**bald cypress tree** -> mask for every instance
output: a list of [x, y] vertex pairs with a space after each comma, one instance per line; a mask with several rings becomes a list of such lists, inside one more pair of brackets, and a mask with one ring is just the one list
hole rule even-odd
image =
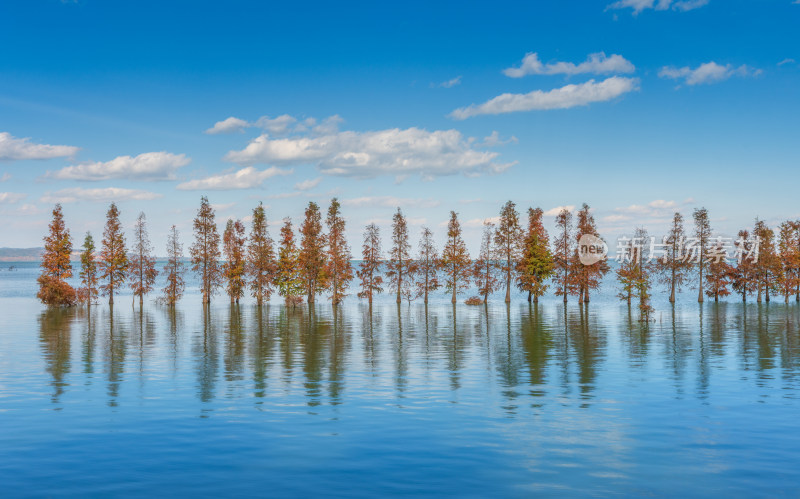
[[140, 309], [143, 304], [143, 297], [153, 289], [158, 272], [155, 266], [155, 258], [152, 253], [153, 250], [150, 241], [146, 225], [146, 216], [141, 212], [134, 227], [133, 247], [130, 255], [129, 276], [130, 285], [134, 295], [139, 298]]
[[328, 228], [327, 243], [327, 254], [325, 271], [333, 305], [338, 305], [346, 295], [346, 290], [353, 277], [350, 249], [345, 236], [346, 223], [341, 214], [341, 206], [337, 198], [333, 198], [326, 217], [326, 224]]
[[52, 219], [49, 225], [49, 233], [44, 239], [44, 249], [40, 265], [41, 273], [37, 280], [39, 285], [37, 296], [43, 304], [50, 306], [70, 306], [76, 303], [76, 291], [65, 281], [73, 275], [70, 257], [72, 250], [72, 242], [70, 234], [64, 223], [61, 204], [56, 204], [52, 212]]
[[697, 250], [696, 263], [698, 271], [698, 287], [699, 291], [698, 298], [698, 302], [702, 303], [704, 300], [704, 274], [706, 267], [706, 251], [711, 235], [711, 229], [708, 212], [705, 208], [694, 209], [693, 215], [695, 226], [695, 241], [698, 246]]
[[519, 215], [516, 209], [516, 205], [511, 201], [507, 201], [501, 210], [498, 224], [494, 236], [495, 253], [499, 256], [500, 266], [502, 273], [504, 286], [506, 291], [505, 298], [505, 303], [510, 303], [511, 297], [511, 286], [513, 279], [513, 275], [516, 270], [518, 260], [522, 241], [522, 231], [519, 221]]
[[79, 275], [81, 282], [80, 297], [80, 301], [85, 303], [89, 307], [96, 302], [98, 294], [98, 285], [97, 264], [94, 240], [91, 233], [87, 232], [84, 240], [83, 249], [80, 256], [81, 264], [81, 269]]
[[170, 306], [174, 306], [182, 296], [185, 288], [185, 282], [184, 278], [185, 270], [185, 266], [183, 262], [183, 247], [180, 242], [179, 231], [173, 224], [168, 235], [167, 248], [167, 261], [163, 270], [166, 275], [166, 280], [167, 284], [163, 291], [163, 301]]
[[222, 266], [222, 271], [224, 278], [227, 282], [226, 290], [232, 304], [238, 302], [244, 294], [246, 285], [245, 280], [245, 243], [246, 241], [244, 224], [239, 220], [235, 220], [228, 219], [223, 235], [223, 250], [225, 262]]
[[470, 280], [470, 269], [471, 263], [468, 251], [462, 237], [462, 229], [456, 212], [451, 211], [448, 224], [447, 241], [442, 253], [441, 264], [445, 277], [445, 287], [447, 291], [451, 293], [451, 301], [453, 304], [457, 303], [457, 295], [462, 291], [468, 288]]
[[326, 276], [325, 272], [326, 258], [325, 250], [326, 240], [325, 235], [322, 230], [322, 216], [318, 205], [310, 201], [305, 211], [305, 217], [300, 229], [301, 237], [301, 243], [298, 257], [300, 276], [304, 284], [308, 303], [314, 303], [315, 297], [326, 285]]
[[106, 283], [101, 288], [103, 295], [109, 297], [109, 305], [114, 305], [114, 295], [125, 282], [129, 264], [126, 248], [126, 244], [119, 217], [120, 213], [113, 202], [108, 211], [98, 266], [102, 278]]
[[249, 242], [247, 258], [247, 270], [250, 277], [250, 284], [251, 292], [259, 306], [263, 304], [263, 300], [269, 300], [277, 271], [277, 262], [275, 258], [273, 241], [269, 234], [265, 210], [262, 203], [253, 210], [252, 228]]
[[381, 243], [379, 227], [376, 224], [372, 223], [365, 228], [364, 235], [364, 241], [362, 247], [362, 258], [357, 275], [361, 282], [361, 291], [357, 294], [361, 298], [366, 298], [371, 306], [373, 300], [373, 296], [383, 291], [383, 278], [380, 274], [380, 268], [383, 262], [381, 256]]
[[548, 287], [547, 280], [552, 276], [555, 267], [553, 256], [550, 249], [549, 237], [542, 220], [543, 212], [541, 208], [528, 208], [528, 227], [524, 235], [519, 260], [517, 264], [517, 285], [520, 290], [527, 293], [529, 302], [538, 303], [538, 299], [544, 294]]
[[438, 278], [438, 274], [441, 267], [441, 261], [433, 239], [432, 231], [427, 227], [423, 227], [419, 244], [417, 263], [417, 277], [416, 284], [418, 296], [422, 296], [425, 304], [428, 303], [429, 294], [439, 288], [440, 284]]
[[222, 274], [219, 260], [221, 255], [220, 250], [220, 237], [217, 229], [214, 210], [206, 197], [201, 197], [201, 204], [193, 223], [195, 240], [190, 249], [192, 270], [199, 276], [203, 303], [210, 303], [211, 297], [222, 282]]
[[404, 280], [408, 278], [408, 271], [411, 264], [409, 236], [408, 234], [407, 221], [400, 208], [398, 207], [396, 212], [393, 216], [392, 229], [392, 246], [390, 250], [390, 257], [387, 264], [388, 268], [387, 276], [395, 290], [396, 294], [396, 302], [401, 304], [402, 298], [402, 291], [406, 284]]
[[556, 238], [554, 246], [555, 279], [558, 286], [555, 294], [558, 296], [563, 296], [564, 303], [567, 303], [570, 289], [573, 281], [571, 260], [574, 247], [571, 237], [572, 227], [572, 213], [566, 208], [562, 208], [556, 218]]

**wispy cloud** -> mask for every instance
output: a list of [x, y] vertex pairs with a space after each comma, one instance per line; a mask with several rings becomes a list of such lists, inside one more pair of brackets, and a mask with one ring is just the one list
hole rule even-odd
[[715, 62], [711, 61], [692, 68], [687, 66], [678, 68], [670, 66], [663, 67], [658, 73], [659, 77], [679, 80], [683, 80], [684, 83], [691, 86], [696, 85], [717, 83], [728, 79], [734, 76], [743, 77], [756, 76], [760, 75], [763, 71], [751, 68], [746, 65], [735, 67], [731, 64], [721, 65]]
[[30, 142], [30, 138], [16, 138], [7, 132], [0, 132], [0, 161], [29, 160], [49, 159], [63, 157], [72, 157], [79, 151], [78, 147], [62, 145], [39, 144]]
[[64, 180], [98, 181], [114, 179], [145, 180], [154, 181], [175, 180], [175, 172], [180, 168], [189, 164], [191, 160], [183, 154], [174, 154], [162, 151], [145, 153], [135, 156], [120, 156], [106, 162], [89, 162], [66, 167], [56, 172], [48, 173], [46, 177]]
[[392, 129], [366, 132], [344, 131], [317, 136], [311, 135], [273, 139], [265, 134], [253, 139], [242, 151], [231, 151], [225, 156], [225, 160], [243, 164], [259, 163], [288, 165], [315, 164], [322, 173], [329, 175], [369, 178], [385, 175], [400, 176], [418, 174], [425, 178], [462, 173], [468, 175], [503, 172], [512, 163], [497, 163], [498, 152], [477, 150], [472, 140], [466, 139], [456, 130], [429, 131], [413, 127], [406, 129]]
[[285, 176], [294, 172], [290, 169], [283, 169], [275, 167], [271, 167], [264, 170], [259, 170], [251, 166], [243, 168], [237, 171], [230, 173], [210, 176], [202, 179], [197, 179], [181, 183], [176, 188], [180, 190], [226, 190], [249, 189], [261, 186], [265, 180], [277, 176]]
[[18, 202], [25, 198], [27, 195], [23, 193], [0, 192], [0, 204], [13, 204]]
[[70, 188], [44, 194], [40, 201], [46, 203], [71, 203], [79, 201], [102, 202], [118, 202], [130, 200], [135, 200], [139, 201], [156, 199], [164, 196], [160, 194], [146, 191], [112, 187], [106, 188], [96, 188], [92, 189], [78, 188]]
[[[778, 65], [776, 66], [782, 66], [788, 64], [794, 64], [796, 63], [795, 59], [791, 58], [786, 58], [776, 64]], [[797, 0], [797, 1], [793, 3], [800, 3], [800, 0]]]
[[563, 209], [566, 209], [571, 212], [575, 210], [575, 205], [565, 205], [563, 206], [557, 206], [553, 208], [546, 210], [543, 214], [547, 216], [555, 216], [559, 214]]
[[230, 117], [224, 120], [216, 122], [213, 127], [208, 129], [203, 133], [210, 134], [225, 134], [237, 132], [243, 132], [246, 127], [252, 126], [247, 121], [234, 117]]
[[343, 119], [337, 115], [330, 116], [319, 122], [313, 116], [302, 120], [287, 114], [275, 117], [263, 116], [252, 122], [232, 116], [216, 123], [210, 128], [203, 132], [210, 135], [220, 134], [228, 134], [243, 131], [248, 128], [258, 128], [274, 136], [283, 136], [295, 133], [309, 133], [320, 135], [335, 133]]
[[450, 115], [453, 119], [462, 120], [475, 116], [488, 114], [492, 115], [515, 112], [540, 110], [566, 109], [598, 102], [609, 101], [639, 88], [639, 79], [615, 76], [597, 83], [593, 79], [581, 84], [572, 84], [548, 91], [536, 90], [526, 94], [515, 94], [507, 93], [496, 97], [482, 104], [472, 105], [454, 110]]
[[549, 75], [562, 74], [566, 75], [589, 74], [600, 74], [631, 73], [635, 71], [635, 66], [621, 55], [613, 54], [608, 58], [603, 51], [589, 55], [586, 61], [576, 64], [569, 62], [556, 62], [544, 64], [540, 61], [537, 53], [529, 53], [525, 55], [520, 66], [508, 68], [502, 71], [505, 75], [514, 78], [518, 78], [528, 75]]
[[658, 11], [662, 11], [671, 9], [684, 12], [699, 8], [708, 4], [709, 0], [619, 0], [607, 6], [605, 10], [614, 9], [623, 9], [628, 8], [632, 9], [634, 15], [638, 15], [642, 10], [651, 9]]
[[432, 87], [451, 88], [461, 84], [462, 76], [460, 75], [456, 77], [446, 81], [435, 84], [431, 84]]
[[391, 196], [368, 196], [349, 199], [345, 199], [341, 201], [342, 205], [352, 207], [375, 207], [394, 208], [398, 207], [431, 208], [441, 205], [438, 200], [431, 199], [403, 198]]
[[323, 177], [316, 177], [318, 178], [305, 180], [295, 184], [295, 189], [300, 191], [304, 191], [312, 189], [316, 187], [321, 181]]

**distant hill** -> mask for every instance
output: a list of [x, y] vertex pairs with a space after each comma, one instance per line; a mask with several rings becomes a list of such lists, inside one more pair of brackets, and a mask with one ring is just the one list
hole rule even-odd
[[4, 262], [13, 261], [39, 261], [43, 248], [39, 247], [40, 248], [0, 248], [0, 261]]

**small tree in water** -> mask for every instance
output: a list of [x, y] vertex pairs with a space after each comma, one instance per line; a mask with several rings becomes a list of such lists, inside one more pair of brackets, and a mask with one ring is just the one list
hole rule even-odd
[[301, 238], [300, 250], [298, 257], [300, 276], [303, 281], [309, 305], [314, 303], [315, 297], [326, 285], [325, 266], [326, 262], [325, 247], [325, 236], [322, 231], [321, 213], [318, 204], [311, 201], [305, 211], [305, 219], [300, 228]]
[[[493, 259], [493, 240], [496, 241], [495, 236], [495, 225], [485, 220], [484, 227], [478, 259], [473, 263], [472, 272], [472, 278], [485, 305], [488, 300], [488, 296], [499, 288], [500, 283], [496, 275], [496, 263]], [[503, 273], [507, 269], [503, 266]]]
[[201, 197], [201, 205], [193, 222], [195, 241], [190, 249], [192, 268], [200, 279], [203, 303], [210, 303], [211, 297], [222, 282], [222, 274], [219, 261], [221, 255], [219, 247], [220, 239], [215, 220], [215, 214], [206, 197]]
[[[510, 304], [511, 294], [511, 285], [513, 278], [513, 274], [516, 270], [522, 241], [522, 231], [519, 221], [519, 216], [516, 210], [516, 206], [512, 201], [508, 201], [501, 210], [498, 225], [494, 237], [495, 249], [501, 263], [501, 267], [503, 278], [503, 283], [506, 289], [505, 302]], [[485, 299], [487, 295], [482, 295]]]
[[422, 296], [425, 304], [427, 304], [429, 294], [439, 288], [440, 284], [438, 280], [438, 272], [441, 267], [441, 261], [435, 246], [431, 230], [427, 227], [423, 227], [419, 244], [419, 255], [417, 261], [417, 275], [416, 284], [418, 296]]
[[520, 290], [527, 293], [529, 304], [533, 298], [533, 302], [538, 303], [538, 299], [544, 294], [548, 287], [546, 282], [552, 275], [554, 271], [554, 260], [549, 245], [549, 236], [542, 222], [543, 212], [541, 208], [528, 209], [528, 227], [523, 239], [522, 247], [517, 267], [517, 285]]
[[300, 277], [299, 260], [299, 253], [295, 243], [294, 235], [291, 220], [286, 218], [280, 232], [280, 241], [277, 265], [277, 272], [275, 280], [279, 295], [283, 296], [287, 305], [295, 306], [303, 302], [301, 295], [304, 289], [303, 282]]
[[409, 266], [412, 264], [410, 256], [410, 245], [406, 218], [398, 207], [396, 212], [393, 216], [392, 231], [392, 246], [390, 250], [390, 257], [387, 265], [388, 269], [387, 276], [395, 290], [396, 294], [396, 302], [400, 303], [402, 299], [402, 290], [406, 287], [404, 281], [407, 277]]
[[240, 298], [244, 295], [245, 285], [245, 227], [239, 219], [235, 221], [228, 219], [223, 236], [223, 250], [226, 261], [222, 266], [223, 275], [227, 283], [226, 291], [230, 298], [231, 303], [239, 303]]
[[247, 270], [250, 277], [251, 292], [259, 306], [263, 304], [263, 300], [269, 300], [272, 290], [277, 269], [273, 245], [273, 241], [269, 234], [264, 206], [260, 203], [253, 211], [252, 227], [248, 249], [248, 259]]
[[682, 286], [688, 278], [688, 274], [692, 264], [686, 257], [685, 249], [686, 237], [683, 225], [683, 216], [677, 212], [673, 216], [673, 220], [668, 234], [664, 239], [665, 250], [663, 256], [656, 261], [657, 268], [660, 275], [659, 281], [666, 286], [669, 291], [669, 299], [670, 303], [676, 302], [676, 292], [679, 292]]
[[179, 237], [179, 232], [174, 224], [170, 230], [167, 243], [167, 256], [168, 258], [163, 270], [166, 275], [167, 284], [163, 291], [163, 299], [166, 304], [170, 306], [174, 306], [183, 294], [185, 286], [184, 276], [185, 272], [185, 266], [183, 262], [183, 247], [180, 242]]
[[129, 262], [126, 250], [125, 239], [119, 219], [119, 211], [113, 202], [107, 213], [107, 218], [98, 266], [101, 274], [101, 278], [107, 282], [101, 288], [103, 295], [109, 297], [109, 304], [113, 306], [115, 293], [124, 283], [127, 276]]
[[79, 274], [82, 286], [79, 291], [80, 301], [90, 306], [96, 302], [98, 295], [98, 286], [97, 263], [95, 253], [95, 245], [91, 233], [87, 232], [84, 240], [83, 249], [80, 256], [81, 264], [81, 270]]
[[337, 199], [333, 198], [327, 214], [326, 223], [328, 230], [328, 235], [327, 239], [328, 245], [327, 260], [325, 270], [331, 294], [332, 305], [337, 305], [346, 296], [345, 292], [350, 282], [353, 278], [350, 249], [346, 241], [345, 232], [346, 224], [344, 219], [341, 215], [340, 204]]
[[72, 250], [72, 243], [70, 234], [64, 223], [61, 204], [56, 204], [52, 212], [53, 217], [49, 227], [49, 233], [44, 239], [44, 249], [40, 265], [42, 270], [38, 278], [39, 290], [36, 296], [47, 306], [70, 306], [76, 303], [76, 291], [65, 281], [72, 276], [72, 267], [70, 258]]
[[152, 254], [152, 246], [150, 242], [146, 224], [146, 218], [144, 213], [140, 213], [134, 228], [133, 246], [129, 261], [129, 276], [130, 284], [134, 295], [139, 297], [140, 308], [142, 307], [144, 295], [148, 294], [153, 288], [158, 273], [155, 266], [156, 259]]
[[471, 263], [468, 251], [462, 237], [462, 231], [458, 217], [456, 212], [451, 211], [448, 226], [447, 242], [442, 253], [441, 264], [445, 274], [445, 289], [452, 294], [451, 301], [454, 305], [457, 301], [457, 295], [462, 291], [468, 288], [470, 276], [470, 265]]
[[362, 258], [357, 275], [361, 282], [361, 291], [357, 294], [361, 298], [366, 298], [371, 306], [374, 295], [382, 292], [383, 278], [380, 274], [380, 267], [382, 266], [381, 251], [381, 242], [379, 229], [376, 224], [372, 223], [366, 226], [364, 233], [364, 241], [362, 247]]
[[728, 264], [726, 251], [721, 240], [717, 240], [707, 248], [706, 296], [713, 298], [715, 302], [718, 302], [720, 297], [728, 296], [731, 293], [729, 288], [733, 272], [733, 268]]

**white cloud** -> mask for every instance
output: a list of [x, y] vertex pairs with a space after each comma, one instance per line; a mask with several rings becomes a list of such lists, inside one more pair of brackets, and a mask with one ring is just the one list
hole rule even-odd
[[272, 119], [268, 116], [263, 116], [254, 123], [255, 126], [261, 128], [274, 135], [283, 135], [291, 131], [291, 127], [297, 122], [297, 119], [289, 115], [285, 114]]
[[525, 55], [520, 66], [508, 68], [503, 71], [506, 76], [517, 78], [532, 74], [543, 75], [552, 75], [559, 74], [572, 75], [589, 73], [594, 74], [630, 73], [636, 71], [633, 64], [617, 53], [607, 57], [604, 52], [589, 54], [586, 61], [576, 65], [570, 62], [558, 62], [543, 64], [539, 59], [537, 53], [529, 53]]
[[465, 227], [483, 227], [484, 223], [487, 222], [497, 225], [501, 219], [498, 215], [494, 217], [484, 218], [479, 218], [471, 219], [466, 221], [461, 224]]
[[580, 106], [584, 106], [594, 102], [601, 102], [611, 100], [632, 91], [638, 90], [639, 79], [613, 76], [597, 84], [593, 79], [581, 84], [573, 84], [547, 91], [536, 90], [526, 94], [503, 94], [479, 105], [472, 105], [454, 110], [449, 116], [455, 119], [460, 120], [475, 116], [487, 114], [498, 114], [523, 111], [540, 110], [565, 109]]
[[[785, 58], [776, 65], [781, 66], [788, 64], [795, 64], [796, 62], [794, 59], [790, 58]], [[793, 3], [797, 3], [800, 4], [800, 0], [797, 0], [797, 1]]]
[[306, 118], [301, 122], [296, 118], [287, 114], [272, 118], [264, 115], [252, 123], [232, 116], [216, 123], [203, 133], [210, 134], [224, 134], [238, 132], [242, 132], [247, 128], [261, 128], [271, 135], [276, 136], [283, 136], [295, 133], [304, 133], [310, 131], [317, 135], [335, 133], [338, 129], [338, 124], [344, 121], [337, 115], [330, 116], [318, 124], [316, 118]]
[[61, 157], [70, 157], [75, 155], [79, 151], [78, 147], [62, 145], [52, 145], [31, 143], [29, 138], [16, 138], [7, 132], [0, 132], [0, 161], [27, 160], [49, 159]]
[[609, 5], [605, 9], [619, 9], [632, 8], [634, 16], [638, 14], [642, 11], [648, 9], [653, 9], [659, 11], [669, 10], [670, 9], [678, 11], [689, 11], [707, 5], [710, 0], [679, 0], [675, 1], [671, 0], [619, 0]]
[[378, 207], [393, 208], [400, 207], [429, 208], [439, 206], [439, 200], [427, 199], [401, 198], [390, 196], [372, 196], [368, 197], [363, 197], [341, 200], [342, 205], [350, 207], [357, 207], [361, 208], [368, 207]]
[[236, 205], [236, 203], [218, 203], [220, 204], [211, 203], [210, 205], [213, 210], [218, 211], [223, 211], [228, 210]]
[[295, 189], [300, 191], [304, 191], [312, 189], [316, 187], [321, 181], [323, 177], [316, 177], [318, 178], [305, 180], [295, 184]]
[[567, 209], [568, 211], [573, 212], [575, 209], [575, 205], [566, 205], [564, 206], [558, 206], [545, 211], [543, 214], [547, 216], [555, 216], [559, 214], [563, 209]]
[[245, 127], [246, 128], [252, 125], [246, 121], [232, 116], [224, 120], [216, 122], [213, 127], [208, 129], [203, 133], [210, 134], [226, 134], [236, 132], [243, 132]]
[[5, 172], [5, 174], [4, 172], [1, 178], [0, 176], [0, 182], [5, 182], [11, 179], [12, 177], [9, 173]]
[[291, 174], [294, 170], [288, 169], [288, 170], [275, 167], [271, 167], [264, 170], [259, 170], [251, 166], [231, 173], [211, 176], [201, 179], [197, 179], [181, 183], [176, 188], [180, 190], [226, 190], [247, 189], [261, 186], [264, 181], [274, 176]]
[[497, 131], [493, 131], [489, 136], [484, 137], [483, 141], [479, 144], [485, 147], [493, 147], [506, 145], [512, 143], [517, 143], [518, 139], [514, 136], [511, 136], [509, 139], [505, 140], [500, 139], [499, 133]]
[[445, 88], [451, 88], [460, 84], [461, 84], [461, 81], [462, 77], [460, 74], [459, 76], [435, 85], [432, 84], [431, 86], [435, 86]]
[[745, 65], [734, 68], [731, 64], [721, 65], [712, 61], [700, 65], [694, 69], [687, 66], [679, 68], [668, 66], [663, 67], [658, 74], [660, 78], [683, 79], [684, 83], [691, 86], [701, 84], [708, 84], [720, 82], [728, 79], [733, 76], [745, 77], [752, 76], [757, 76], [761, 74], [762, 70], [755, 70]]
[[611, 223], [618, 222], [627, 221], [631, 219], [632, 218], [628, 215], [616, 214], [612, 215], [609, 215], [602, 218], [602, 221]]
[[144, 153], [134, 157], [128, 156], [120, 156], [106, 162], [90, 162], [66, 167], [54, 173], [48, 173], [48, 177], [59, 179], [94, 181], [114, 179], [149, 180], [155, 181], [160, 180], [174, 180], [176, 170], [188, 164], [192, 161], [183, 154], [173, 154], [164, 151]]
[[161, 194], [154, 193], [146, 191], [111, 187], [106, 188], [95, 188], [91, 189], [79, 188], [71, 188], [59, 190], [52, 193], [48, 192], [42, 197], [40, 201], [46, 203], [71, 203], [79, 201], [102, 202], [118, 202], [130, 200], [151, 200], [163, 197]]
[[25, 198], [26, 194], [22, 193], [0, 192], [0, 204], [13, 204], [18, 202]]
[[406, 129], [391, 129], [367, 132], [344, 131], [318, 136], [307, 136], [273, 139], [265, 134], [253, 139], [242, 151], [231, 151], [225, 156], [225, 160], [243, 164], [261, 163], [290, 165], [295, 164], [316, 164], [321, 172], [329, 175], [367, 177], [390, 175], [399, 176], [418, 173], [424, 178], [461, 173], [466, 174], [477, 174], [487, 172], [503, 172], [512, 163], [501, 164], [496, 162], [499, 153], [478, 150], [456, 130], [429, 131], [413, 127]]

